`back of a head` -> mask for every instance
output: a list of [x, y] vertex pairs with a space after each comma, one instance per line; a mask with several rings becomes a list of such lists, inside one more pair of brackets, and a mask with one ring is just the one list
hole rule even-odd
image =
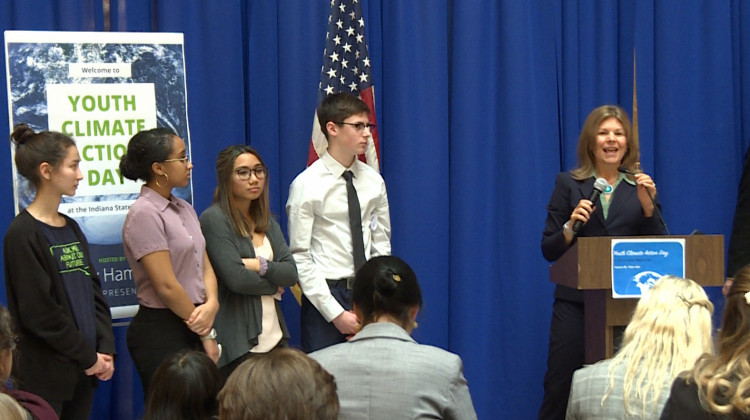
[[732, 285], [727, 294], [721, 328], [718, 339], [718, 356], [721, 361], [726, 364], [732, 363], [737, 360], [750, 360], [750, 263], [736, 272]]
[[13, 330], [12, 320], [9, 311], [4, 306], [0, 305], [0, 351], [10, 350], [11, 351], [15, 349], [15, 340]]
[[623, 347], [631, 345], [640, 347], [652, 357], [661, 357], [669, 359], [671, 363], [678, 363], [682, 370], [691, 367], [696, 359], [702, 354], [713, 350], [711, 334], [711, 316], [713, 312], [713, 306], [702, 287], [692, 280], [669, 275], [662, 277], [642, 296], [637, 305], [632, 318], [625, 331]]
[[334, 378], [315, 361], [300, 351], [289, 348], [279, 348], [265, 354], [257, 354], [245, 361], [233, 371], [219, 395], [219, 415], [221, 420], [332, 420], [337, 418], [339, 407]]
[[623, 401], [628, 412], [634, 413], [633, 397], [639, 395], [638, 405], [642, 416], [648, 417], [648, 413], [659, 408], [656, 404], [662, 392], [669, 387], [674, 379], [680, 372], [690, 369], [702, 354], [713, 351], [711, 315], [713, 311], [713, 306], [702, 287], [692, 280], [669, 275], [661, 277], [638, 301], [633, 316], [624, 333], [622, 348], [613, 358], [609, 368], [610, 382], [605, 400], [613, 388], [616, 368], [624, 363], [625, 371], [623, 382]]
[[189, 420], [201, 420], [210, 419], [217, 414], [217, 404], [216, 397], [221, 387], [221, 379], [217, 366], [205, 353], [194, 351], [184, 351], [172, 355], [161, 364], [153, 376], [147, 401], [144, 420], [170, 420], [174, 419]]
[[13, 397], [9, 395], [4, 393], [0, 393], [0, 419], [7, 420], [27, 420], [27, 412]]
[[719, 352], [715, 355], [706, 355], [699, 360], [686, 379], [697, 384], [699, 398], [703, 407], [711, 412], [726, 415], [737, 413], [750, 414], [750, 400], [747, 395], [750, 384], [750, 318], [750, 265], [746, 265], [736, 272], [732, 285], [727, 293], [722, 322], [717, 344]]
[[352, 300], [363, 317], [361, 321], [364, 326], [372, 322], [379, 316], [387, 315], [401, 321], [403, 327], [411, 321], [410, 312], [413, 308], [422, 306], [421, 290], [418, 283], [416, 275], [408, 264], [396, 256], [378, 256], [369, 260], [357, 271], [352, 293]]
[[[4, 306], [0, 305], [0, 383], [4, 384], [9, 378], [11, 373], [9, 368], [7, 372], [4, 362], [9, 357], [12, 363], [13, 354], [15, 349], [15, 337], [13, 331], [12, 319], [8, 310]], [[0, 385], [0, 389], [4, 386]]]

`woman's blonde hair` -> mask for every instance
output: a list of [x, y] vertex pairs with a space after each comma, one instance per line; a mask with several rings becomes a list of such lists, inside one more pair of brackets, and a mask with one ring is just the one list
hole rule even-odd
[[636, 414], [635, 401], [639, 403], [641, 416], [645, 418], [654, 414], [660, 396], [664, 387], [670, 387], [673, 380], [679, 373], [691, 368], [702, 354], [713, 351], [711, 316], [713, 312], [713, 306], [702, 287], [692, 280], [668, 275], [660, 278], [651, 289], [643, 295], [637, 305], [632, 318], [625, 330], [622, 347], [613, 358], [609, 367], [609, 386], [601, 402], [602, 406], [614, 388], [616, 368], [620, 365], [625, 365], [625, 373], [623, 381], [623, 399], [626, 412], [631, 415]]
[[577, 149], [578, 167], [571, 171], [572, 177], [578, 180], [582, 180], [591, 176], [595, 169], [595, 157], [594, 152], [596, 144], [596, 139], [599, 128], [603, 121], [610, 118], [616, 118], [622, 125], [627, 141], [627, 150], [622, 160], [621, 165], [633, 171], [639, 155], [639, 147], [638, 140], [633, 136], [631, 123], [627, 114], [621, 107], [614, 105], [604, 105], [594, 109], [588, 116], [582, 128], [579, 138]]
[[699, 360], [691, 371], [686, 373], [686, 380], [697, 384], [699, 400], [706, 410], [718, 414], [741, 413], [745, 415], [750, 414], [750, 303], [750, 265], [746, 265], [735, 274], [734, 281], [727, 295], [721, 328], [718, 338], [718, 355], [706, 355]]
[[0, 417], [4, 420], [27, 420], [27, 413], [25, 409], [11, 396], [4, 393], [0, 393]]

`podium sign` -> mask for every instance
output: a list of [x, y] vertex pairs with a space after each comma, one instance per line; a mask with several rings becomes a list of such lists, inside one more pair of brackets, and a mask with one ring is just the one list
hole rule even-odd
[[685, 277], [685, 240], [680, 238], [645, 239], [639, 238], [630, 238], [628, 239], [612, 239], [611, 243], [612, 255], [612, 295], [615, 299], [640, 297], [663, 275], [671, 275], [679, 277]]
[[613, 258], [613, 241], [620, 241], [624, 239], [657, 242], [661, 241], [672, 242], [676, 239], [683, 242], [684, 258], [684, 277], [692, 279], [702, 286], [722, 286], [725, 280], [724, 267], [724, 239], [722, 235], [700, 235], [682, 236], [667, 236], [635, 237], [582, 237], [550, 267], [550, 280], [556, 284], [582, 290], [584, 295], [585, 339], [585, 362], [589, 364], [612, 356], [614, 352], [613, 331], [614, 327], [625, 326], [630, 321], [637, 299], [612, 299]]

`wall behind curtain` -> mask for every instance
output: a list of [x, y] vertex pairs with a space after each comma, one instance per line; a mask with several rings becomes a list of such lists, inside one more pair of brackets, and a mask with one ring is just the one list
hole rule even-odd
[[[415, 339], [460, 353], [479, 418], [534, 418], [540, 401], [553, 289], [548, 280], [548, 266], [538, 248], [555, 173], [575, 167], [575, 148], [580, 128], [589, 110], [603, 103], [616, 103], [632, 110], [634, 75], [637, 85], [642, 165], [655, 179], [671, 233], [688, 234], [694, 229], [713, 234], [729, 234], [750, 119], [750, 49], [745, 28], [750, 24], [750, 9], [740, 0], [729, 2], [638, 1], [626, 2], [575, 1], [541, 5], [509, 0], [404, 2], [397, 0], [366, 0], [363, 5], [375, 85], [382, 158], [381, 170], [388, 188], [393, 229], [393, 252], [412, 264], [422, 284], [425, 304]], [[111, 30], [184, 32], [196, 210], [201, 213], [210, 204], [215, 182], [214, 160], [221, 147], [243, 142], [258, 148], [269, 168], [272, 208], [285, 228], [284, 206], [291, 180], [305, 168], [330, 2], [305, 0], [188, 2], [173, 0], [112, 0]], [[0, 29], [103, 30], [102, 6], [93, 0], [11, 0], [0, 4]], [[140, 386], [125, 347], [125, 327], [117, 327], [119, 354], [116, 378], [98, 389], [94, 418], [131, 419], [141, 414]], [[296, 344], [299, 336], [299, 309], [288, 293], [283, 306]], [[13, 216], [12, 201], [0, 199], [0, 226], [7, 226]], [[10, 174], [9, 148], [0, 147], [0, 173]], [[0, 127], [8, 127], [6, 101], [0, 105]], [[12, 192], [10, 182], [0, 185], [0, 193], [9, 198]], [[721, 307], [716, 291], [711, 291], [719, 311]]]

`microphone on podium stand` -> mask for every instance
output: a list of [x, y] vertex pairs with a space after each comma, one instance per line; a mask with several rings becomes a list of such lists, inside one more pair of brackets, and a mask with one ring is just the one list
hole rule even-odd
[[[670, 235], [668, 228], [662, 216], [661, 212], [648, 188], [645, 188], [649, 198], [654, 206], [654, 210], [660, 222], [664, 228], [666, 235]], [[633, 176], [637, 174], [635, 172], [623, 166], [618, 167], [618, 172], [619, 172]]]
[[[608, 182], [603, 178], [597, 178], [594, 183], [593, 190], [589, 199], [592, 203], [596, 203], [596, 201], [599, 197], [609, 186]], [[580, 220], [576, 220], [572, 227], [573, 231], [576, 235], [584, 223]]]

